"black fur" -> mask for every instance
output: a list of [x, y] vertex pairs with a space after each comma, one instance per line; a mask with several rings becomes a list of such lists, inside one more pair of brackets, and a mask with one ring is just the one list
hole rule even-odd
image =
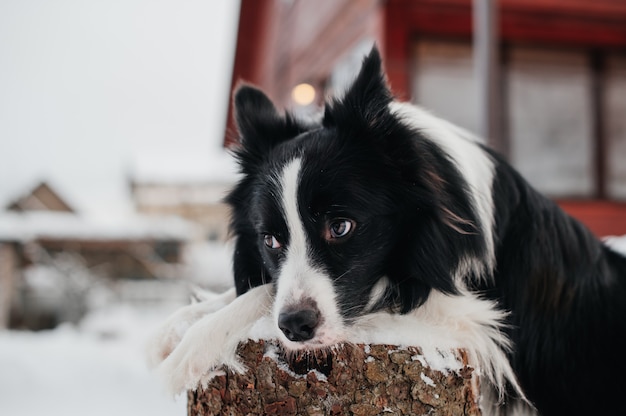
[[487, 289], [489, 295], [499, 300], [505, 309], [511, 311], [509, 335], [515, 346], [511, 359], [525, 392], [543, 415], [626, 414], [626, 403], [621, 396], [626, 388], [626, 362], [624, 355], [626, 348], [626, 259], [601, 243], [580, 223], [563, 212], [557, 205], [539, 194], [505, 162], [498, 158], [497, 172], [494, 188], [494, 201], [496, 205], [496, 220], [497, 254], [496, 285]]
[[[261, 91], [247, 85], [239, 88], [234, 97], [242, 145], [235, 151], [244, 176], [226, 200], [233, 209], [231, 229], [236, 239], [234, 266], [237, 294], [272, 280], [281, 264], [281, 252], [265, 248], [263, 236], [272, 234], [288, 245], [290, 236], [277, 202], [276, 173], [296, 156], [303, 159], [298, 198], [300, 213], [315, 263], [332, 276], [342, 315], [347, 320], [364, 313], [373, 286], [385, 275], [392, 284], [373, 308], [405, 313], [423, 304], [433, 289], [448, 294], [460, 294], [455, 274], [464, 260], [473, 259], [484, 264], [483, 269], [469, 269], [461, 279], [469, 288], [498, 301], [501, 308], [509, 312], [507, 332], [514, 345], [509, 359], [527, 396], [542, 414], [626, 414], [626, 401], [621, 396], [626, 386], [626, 259], [603, 245], [584, 227], [530, 187], [513, 168], [491, 150], [482, 148], [496, 167], [490, 197], [494, 207], [495, 266], [484, 260], [490, 255], [471, 189], [453, 159], [424, 133], [394, 115], [388, 108], [393, 99], [385, 80], [378, 51], [374, 48], [345, 96], [326, 105], [323, 120], [318, 123], [301, 122], [289, 114], [281, 114]], [[358, 225], [346, 243], [331, 244], [319, 237], [329, 222], [337, 218], [351, 218]]]

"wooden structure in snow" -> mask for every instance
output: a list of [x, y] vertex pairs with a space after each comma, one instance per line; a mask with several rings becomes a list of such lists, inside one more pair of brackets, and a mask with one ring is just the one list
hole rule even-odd
[[[173, 281], [180, 280], [183, 247], [191, 238], [193, 230], [190, 223], [180, 218], [133, 215], [105, 218], [82, 215], [47, 183], [40, 183], [31, 190], [8, 204], [5, 211], [0, 210], [0, 327], [47, 329], [66, 319], [63, 311], [81, 303], [85, 298], [81, 293], [75, 295], [80, 299], [66, 300], [67, 293], [90, 286], [90, 278], [102, 277], [115, 282], [164, 280]], [[128, 291], [131, 285], [118, 285], [123, 296], [131, 295], [138, 302], [151, 302], [159, 299], [160, 292], [152, 290], [138, 295], [137, 290]]]

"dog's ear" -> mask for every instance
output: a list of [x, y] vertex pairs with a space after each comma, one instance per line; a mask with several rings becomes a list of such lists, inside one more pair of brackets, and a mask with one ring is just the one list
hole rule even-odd
[[235, 247], [233, 254], [233, 270], [236, 292], [238, 296], [246, 292], [250, 289], [273, 281], [270, 274], [266, 269], [257, 245], [257, 235], [252, 231], [243, 233], [240, 229], [237, 233]]
[[288, 113], [281, 114], [264, 92], [254, 87], [245, 84], [238, 87], [234, 95], [234, 108], [236, 121], [240, 135], [241, 149], [237, 152], [244, 163], [257, 161], [269, 152], [269, 150], [281, 142], [292, 138], [296, 136], [310, 128], [307, 124], [300, 122]]
[[234, 95], [235, 112], [235, 116], [239, 132], [244, 139], [251, 136], [262, 135], [265, 130], [282, 123], [282, 119], [274, 105], [264, 92], [254, 87], [244, 84], [237, 88]]
[[252, 212], [255, 208], [253, 201], [254, 178], [247, 174], [231, 191], [224, 200], [231, 208], [230, 226], [229, 230], [231, 235], [235, 240], [235, 245], [232, 264], [235, 284], [237, 295], [241, 295], [251, 288], [270, 282], [272, 279], [265, 266], [259, 248], [259, 237], [251, 220]]
[[405, 186], [398, 201], [400, 226], [403, 231], [396, 242], [389, 261], [390, 269], [386, 272], [389, 279], [396, 284], [396, 296], [404, 313], [424, 303], [432, 289], [445, 294], [457, 294], [462, 285], [460, 279], [472, 275], [476, 277], [468, 281], [480, 281], [489, 274], [489, 268], [482, 266], [489, 253], [481, 227], [480, 213], [475, 209], [472, 194], [473, 190], [466, 182], [462, 174], [453, 164], [447, 154], [431, 142], [422, 139], [416, 134], [414, 147], [404, 147], [404, 154], [395, 154], [395, 163], [401, 164]]
[[381, 56], [375, 45], [369, 54], [364, 59], [359, 73], [354, 81], [347, 91], [342, 99], [336, 100], [326, 105], [323, 123], [326, 127], [348, 125], [352, 128], [355, 120], [361, 121], [364, 128], [373, 129], [381, 128], [389, 117], [388, 105], [392, 100], [392, 95], [387, 85], [386, 78], [382, 68]]

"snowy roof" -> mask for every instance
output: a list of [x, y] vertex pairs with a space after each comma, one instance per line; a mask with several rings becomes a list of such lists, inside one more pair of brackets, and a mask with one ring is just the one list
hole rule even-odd
[[219, 149], [204, 154], [188, 155], [175, 157], [170, 154], [144, 154], [135, 160], [131, 175], [131, 179], [136, 183], [183, 184], [207, 183], [232, 184], [238, 180], [238, 167], [234, 156], [225, 150]]
[[74, 208], [69, 204], [45, 181], [41, 181], [26, 194], [22, 195], [10, 203], [7, 208], [12, 211], [39, 211], [43, 210], [48, 211], [75, 212]]
[[91, 217], [62, 212], [27, 212], [23, 213], [3, 212], [0, 216], [0, 241], [17, 241], [24, 242], [39, 239], [51, 239], [93, 241], [145, 240], [186, 240], [191, 238], [193, 227], [189, 222], [177, 217], [152, 217], [133, 215], [114, 217]]

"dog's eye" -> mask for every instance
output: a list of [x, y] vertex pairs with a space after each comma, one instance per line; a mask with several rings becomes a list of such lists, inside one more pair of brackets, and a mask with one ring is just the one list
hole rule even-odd
[[325, 235], [326, 240], [340, 239], [346, 236], [351, 233], [355, 225], [354, 221], [347, 219], [339, 219], [332, 221], [329, 225]]
[[267, 235], [264, 235], [264, 244], [269, 248], [274, 249], [278, 249], [282, 248], [282, 244], [279, 242], [275, 236], [269, 234], [265, 234]]

